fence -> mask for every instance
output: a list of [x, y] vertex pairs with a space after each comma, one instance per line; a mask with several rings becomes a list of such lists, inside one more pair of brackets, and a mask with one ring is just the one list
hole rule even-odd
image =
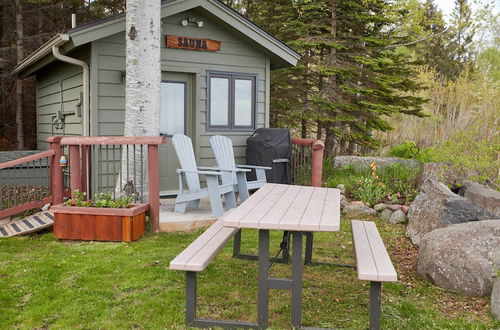
[[[72, 197], [76, 190], [91, 196], [96, 193], [111, 193], [115, 198], [118, 193], [135, 194], [138, 202], [148, 202], [150, 206], [150, 215], [154, 231], [159, 231], [159, 167], [158, 146], [166, 142], [165, 138], [161, 137], [85, 137], [75, 136], [73, 137], [53, 137], [48, 140], [58, 159], [62, 156], [62, 148], [68, 148], [69, 152], [68, 160], [69, 168], [65, 170], [69, 178], [69, 184]], [[52, 183], [54, 194], [54, 204], [62, 202], [63, 181], [64, 177], [58, 163], [52, 163], [52, 170], [59, 171]]]
[[52, 150], [48, 150], [14, 160], [8, 161], [0, 164], [0, 219], [4, 218], [36, 208], [40, 207], [53, 201], [53, 193], [50, 188], [50, 182], [52, 179], [52, 174], [50, 165], [55, 157], [56, 153]]
[[302, 185], [310, 185], [318, 187], [322, 187], [322, 171], [323, 161], [324, 143], [320, 140], [293, 138], [292, 141], [292, 163], [291, 167], [292, 171], [292, 183]]

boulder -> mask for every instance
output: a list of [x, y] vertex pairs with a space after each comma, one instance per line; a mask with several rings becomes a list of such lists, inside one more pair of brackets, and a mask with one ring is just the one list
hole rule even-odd
[[500, 320], [500, 247], [495, 250], [493, 255], [494, 269], [494, 273], [496, 274], [496, 278], [493, 287], [491, 297], [491, 303], [490, 301], [492, 315], [495, 319]]
[[417, 272], [420, 277], [427, 279], [437, 286], [462, 293], [469, 296], [487, 296], [492, 290], [493, 284], [496, 273], [493, 260], [495, 251], [500, 248], [500, 219], [464, 223], [438, 229], [424, 236], [421, 242], [417, 262]]
[[490, 304], [491, 306], [491, 312], [494, 318], [498, 320], [500, 320], [500, 276], [497, 276], [497, 277], [494, 283], [492, 291]]
[[343, 184], [338, 184], [337, 187], [337, 189], [344, 190], [345, 192], [345, 185]]
[[393, 211], [387, 208], [385, 209], [381, 212], [380, 217], [384, 220], [389, 221], [392, 215]]
[[351, 218], [359, 218], [368, 217], [376, 214], [375, 210], [364, 205], [358, 204], [352, 204], [352, 203], [344, 207], [343, 212], [346, 217]]
[[412, 241], [415, 245], [419, 245], [421, 238], [426, 234], [438, 228], [445, 227], [449, 225], [472, 221], [476, 221], [495, 218], [494, 214], [482, 206], [471, 201], [454, 193], [444, 184], [430, 179], [428, 179], [421, 185], [421, 191], [412, 203], [408, 212], [408, 224], [406, 234]]
[[496, 217], [500, 217], [500, 192], [484, 186], [478, 183], [470, 181], [464, 181], [462, 186], [459, 190], [458, 194], [476, 203], [481, 205], [491, 211]]
[[333, 168], [341, 168], [350, 167], [357, 170], [370, 170], [370, 163], [375, 163], [378, 169], [382, 168], [387, 167], [393, 164], [400, 164], [407, 167], [421, 168], [421, 163], [415, 160], [411, 159], [406, 159], [394, 157], [371, 157], [349, 156], [338, 156], [333, 159]]
[[389, 219], [389, 222], [393, 224], [401, 223], [406, 221], [407, 219], [406, 214], [401, 210], [397, 210], [393, 212]]
[[378, 212], [380, 212], [387, 208], [387, 205], [384, 203], [381, 203], [374, 205], [374, 210]]
[[417, 182], [418, 189], [428, 179], [442, 182], [450, 187], [455, 187], [460, 186], [464, 182], [465, 178], [479, 175], [475, 171], [466, 169], [462, 167], [457, 166], [452, 162], [428, 162], [430, 163], [423, 163]]

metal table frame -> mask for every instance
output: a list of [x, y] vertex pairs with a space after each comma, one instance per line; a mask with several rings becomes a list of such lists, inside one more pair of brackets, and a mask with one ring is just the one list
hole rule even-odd
[[269, 277], [269, 230], [261, 229], [259, 233], [258, 277], [258, 323], [236, 321], [205, 319], [196, 318], [197, 288], [197, 272], [190, 271], [186, 271], [186, 325], [193, 327], [213, 327], [215, 326], [225, 328], [243, 328], [264, 329], [268, 327], [269, 289], [289, 290], [292, 292], [291, 319], [293, 328], [301, 328], [302, 300], [302, 270], [303, 266], [302, 261], [303, 237], [305, 232], [294, 231], [287, 234], [292, 237], [292, 276], [290, 279]]

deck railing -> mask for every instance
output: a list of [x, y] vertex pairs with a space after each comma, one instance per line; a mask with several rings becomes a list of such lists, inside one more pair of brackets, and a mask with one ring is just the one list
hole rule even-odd
[[[68, 152], [65, 156], [69, 159], [66, 174], [69, 178], [69, 186], [73, 197], [76, 190], [86, 194], [90, 198], [97, 193], [109, 193], [114, 197], [120, 194], [135, 195], [137, 202], [148, 202], [150, 206], [150, 215], [154, 232], [159, 230], [159, 163], [158, 146], [166, 142], [165, 138], [161, 137], [89, 137], [74, 136], [70, 137], [53, 137], [50, 141], [52, 150], [61, 156], [63, 148], [68, 148]], [[54, 203], [62, 202], [61, 188], [63, 184], [63, 174], [57, 176], [54, 186], [54, 190], [58, 190], [59, 194], [54, 197]], [[52, 168], [57, 168], [62, 173], [59, 164], [52, 163]]]
[[322, 171], [323, 161], [324, 143], [320, 140], [293, 138], [292, 141], [292, 163], [291, 167], [292, 171], [292, 184], [309, 185], [318, 187], [322, 187]]
[[53, 179], [50, 165], [56, 157], [56, 153], [52, 150], [48, 150], [43, 152], [38, 153], [7, 162], [0, 163], [0, 219], [24, 212], [44, 205], [53, 201], [53, 192], [50, 188], [50, 183]]

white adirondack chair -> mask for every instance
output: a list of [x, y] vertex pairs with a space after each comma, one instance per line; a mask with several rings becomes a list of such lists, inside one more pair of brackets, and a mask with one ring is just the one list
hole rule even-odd
[[[197, 167], [191, 139], [183, 134], [177, 134], [173, 136], [172, 141], [181, 166], [177, 171], [179, 175], [179, 191], [175, 203], [175, 212], [185, 213], [187, 207], [198, 208], [200, 199], [209, 197], [212, 210], [212, 214], [216, 217], [221, 217], [224, 213], [221, 196], [225, 196], [226, 209], [236, 208], [236, 202], [234, 188], [233, 184], [219, 184], [219, 178], [225, 173], [233, 174], [235, 172], [241, 173], [237, 176], [245, 175], [244, 171], [238, 170], [236, 168], [230, 169], [221, 169], [210, 167]], [[206, 176], [207, 188], [201, 188], [199, 174]], [[184, 191], [184, 180], [185, 180], [188, 190]]]
[[257, 180], [253, 181], [247, 181], [245, 176], [236, 176], [235, 173], [226, 172], [221, 175], [223, 185], [224, 184], [234, 184], [234, 190], [239, 193], [240, 201], [246, 200], [249, 196], [249, 190], [257, 189], [263, 186], [267, 182], [266, 179], [265, 170], [270, 170], [272, 167], [248, 165], [236, 165], [235, 160], [232, 140], [223, 136], [216, 135], [210, 138], [210, 143], [215, 156], [218, 167], [223, 168], [240, 168], [252, 170], [255, 170]]

